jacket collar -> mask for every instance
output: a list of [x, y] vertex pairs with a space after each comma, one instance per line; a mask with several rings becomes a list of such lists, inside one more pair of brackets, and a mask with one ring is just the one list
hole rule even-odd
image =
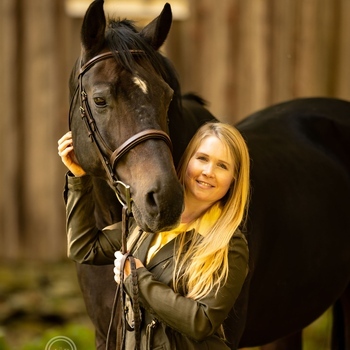
[[[203, 216], [202, 218], [189, 225], [185, 224], [181, 224], [172, 231], [177, 232], [184, 232], [186, 229], [186, 235], [191, 233], [189, 232], [196, 228], [197, 228], [200, 233], [206, 234], [209, 228], [217, 221], [221, 214], [221, 208], [218, 202], [210, 208]], [[174, 255], [174, 245], [177, 239], [173, 239], [160, 249], [154, 257], [150, 261], [147, 265], [147, 268], [150, 269], [158, 264], [163, 263]], [[153, 239], [154, 235], [153, 233], [147, 233], [142, 233], [147, 235], [138, 249], [137, 255], [140, 260], [144, 263], [146, 262], [148, 252]]]

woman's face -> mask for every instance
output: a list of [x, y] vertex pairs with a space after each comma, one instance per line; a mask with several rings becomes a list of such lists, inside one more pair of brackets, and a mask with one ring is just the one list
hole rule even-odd
[[229, 151], [227, 146], [222, 143], [216, 136], [209, 136], [203, 139], [199, 147], [192, 157], [191, 157], [186, 170], [185, 181], [186, 197], [188, 200], [197, 201], [211, 205], [221, 199], [227, 192], [233, 180], [234, 170], [234, 162]]

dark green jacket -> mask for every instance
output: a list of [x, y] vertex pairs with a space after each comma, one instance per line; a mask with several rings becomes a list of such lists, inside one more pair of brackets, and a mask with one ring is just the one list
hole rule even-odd
[[[175, 349], [184, 350], [188, 349], [213, 350], [229, 349], [222, 337], [220, 330], [222, 323], [234, 305], [246, 277], [248, 269], [248, 249], [246, 240], [243, 234], [237, 230], [230, 243], [229, 256], [229, 276], [226, 284], [221, 287], [217, 295], [213, 292], [200, 300], [196, 301], [173, 291], [172, 286], [172, 281], [174, 265], [173, 256], [175, 239], [168, 243], [145, 265], [147, 253], [152, 239], [152, 234], [144, 233], [142, 243], [131, 253], [144, 263], [145, 267], [137, 269], [139, 288], [139, 296], [142, 309], [142, 342], [141, 349], [147, 349], [147, 326], [153, 321], [157, 321], [153, 331], [151, 349]], [[67, 215], [68, 257], [80, 263], [97, 264], [111, 264], [114, 260], [114, 252], [121, 249], [121, 223], [114, 224], [100, 231], [96, 227], [93, 211], [94, 207], [92, 197], [92, 181], [87, 175], [81, 178], [68, 177], [68, 191], [66, 209]], [[133, 332], [127, 332], [126, 341], [126, 350], [134, 349]], [[123, 283], [127, 293], [131, 294], [131, 275]]]

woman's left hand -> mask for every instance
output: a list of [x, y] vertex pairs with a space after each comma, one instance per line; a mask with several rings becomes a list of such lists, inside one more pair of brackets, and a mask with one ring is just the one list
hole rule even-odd
[[[119, 284], [120, 284], [121, 270], [121, 265], [123, 257], [124, 256], [121, 251], [116, 251], [115, 253], [114, 268], [114, 280]], [[127, 259], [124, 265], [124, 280], [128, 277], [131, 272], [130, 263]], [[144, 266], [140, 260], [135, 258], [136, 269]]]
[[69, 131], [61, 137], [58, 141], [58, 153], [63, 163], [71, 172], [75, 176], [80, 177], [86, 175], [86, 173], [79, 164], [75, 157], [73, 144], [72, 133], [73, 132]]

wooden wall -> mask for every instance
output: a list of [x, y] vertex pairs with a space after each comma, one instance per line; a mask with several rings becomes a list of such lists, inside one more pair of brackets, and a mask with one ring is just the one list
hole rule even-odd
[[350, 0], [232, 0], [226, 1], [190, 0], [192, 17], [185, 23], [176, 24], [169, 42], [169, 51], [180, 71], [183, 87], [198, 92], [209, 101], [211, 110], [218, 116], [228, 121], [240, 120], [252, 112], [277, 102], [297, 97], [314, 96], [333, 96], [348, 99], [350, 95]]
[[68, 101], [67, 83], [69, 75], [69, 70], [73, 63], [69, 50], [72, 44], [71, 21], [65, 16], [62, 0], [0, 0], [0, 41], [1, 45], [0, 68], [1, 83], [0, 88], [2, 112], [0, 123], [0, 162], [1, 166], [0, 179], [1, 186], [0, 201], [0, 256], [5, 259], [28, 258], [56, 259], [65, 255], [64, 208], [62, 204], [62, 183], [64, 171], [57, 155], [57, 140], [66, 128]]
[[[184, 92], [189, 91], [197, 92], [207, 100], [211, 111], [223, 120], [235, 122], [259, 109], [274, 103], [301, 96], [333, 96], [346, 99], [350, 98], [350, 0], [189, 0], [191, 16], [186, 22], [174, 22], [169, 39], [164, 49], [177, 68]], [[65, 13], [63, 0], [0, 0], [0, 91], [2, 112], [0, 119], [0, 259], [57, 259], [65, 257], [65, 221], [62, 194], [63, 177], [65, 170], [57, 155], [57, 139], [67, 130], [68, 96], [67, 84], [70, 70], [79, 51], [79, 35], [81, 19], [69, 18]]]

